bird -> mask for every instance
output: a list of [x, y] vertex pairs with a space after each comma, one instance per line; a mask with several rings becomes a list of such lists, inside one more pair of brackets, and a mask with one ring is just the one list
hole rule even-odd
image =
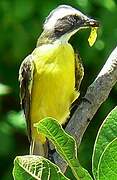
[[79, 54], [77, 53], [69, 42], [70, 37], [80, 30], [86, 28], [94, 28], [99, 26], [98, 21], [88, 17], [78, 10], [68, 5], [59, 5], [58, 7], [51, 11], [49, 15], [47, 16], [43, 25], [43, 30], [39, 38], [38, 38], [36, 47], [22, 62], [19, 71], [20, 93], [21, 104], [23, 109], [27, 125], [27, 129], [30, 146], [30, 154], [39, 155], [44, 157], [48, 157], [48, 141], [44, 135], [37, 132], [37, 130], [33, 125], [46, 117], [50, 117], [55, 118], [62, 126], [66, 123], [70, 115], [70, 111], [73, 104], [79, 97], [79, 90], [84, 74], [84, 70]]

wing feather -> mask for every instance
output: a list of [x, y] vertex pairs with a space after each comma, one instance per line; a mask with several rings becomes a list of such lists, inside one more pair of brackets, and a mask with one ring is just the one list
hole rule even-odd
[[29, 56], [25, 58], [20, 67], [19, 74], [20, 90], [20, 95], [21, 103], [25, 116], [27, 124], [28, 137], [30, 142], [31, 142], [31, 133], [30, 112], [31, 95], [32, 86], [33, 82], [34, 66], [33, 61], [33, 57], [34, 56], [30, 55]]
[[75, 53], [75, 86], [76, 90], [79, 90], [81, 84], [84, 74], [84, 69], [82, 64], [81, 59], [78, 53]]

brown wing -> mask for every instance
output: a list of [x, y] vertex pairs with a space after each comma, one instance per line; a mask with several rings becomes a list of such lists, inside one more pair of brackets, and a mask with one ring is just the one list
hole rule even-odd
[[31, 142], [31, 135], [30, 118], [30, 108], [31, 96], [31, 92], [33, 80], [34, 66], [32, 59], [32, 55], [29, 55], [29, 56], [25, 58], [20, 67], [19, 73], [20, 89], [20, 93], [21, 103], [25, 116], [27, 124], [28, 137], [30, 142]]
[[80, 86], [81, 83], [84, 75], [84, 69], [82, 64], [81, 59], [78, 53], [76, 53], [75, 56], [75, 86], [76, 90], [79, 90]]

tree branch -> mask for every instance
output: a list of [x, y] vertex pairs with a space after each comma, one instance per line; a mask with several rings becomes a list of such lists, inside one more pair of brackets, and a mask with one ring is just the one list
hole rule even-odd
[[[80, 143], [84, 133], [90, 122], [97, 111], [103, 102], [107, 99], [110, 92], [113, 87], [117, 81], [117, 46], [110, 55], [106, 62], [104, 66], [94, 81], [88, 88], [83, 100], [82, 101], [73, 115], [68, 124], [66, 128], [66, 131], [73, 136], [76, 140], [79, 146]], [[64, 173], [66, 171], [67, 165], [57, 153], [54, 153], [54, 159], [56, 163], [61, 169]]]

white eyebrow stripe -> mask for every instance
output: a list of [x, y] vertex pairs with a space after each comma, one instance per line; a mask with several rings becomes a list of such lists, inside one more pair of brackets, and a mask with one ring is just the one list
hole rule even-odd
[[44, 29], [49, 29], [54, 27], [58, 19], [60, 19], [64, 17], [65, 16], [70, 15], [74, 14], [73, 15], [77, 14], [79, 16], [84, 16], [80, 11], [73, 8], [69, 6], [59, 6], [59, 7], [52, 11], [46, 19], [45, 23], [44, 24]]

